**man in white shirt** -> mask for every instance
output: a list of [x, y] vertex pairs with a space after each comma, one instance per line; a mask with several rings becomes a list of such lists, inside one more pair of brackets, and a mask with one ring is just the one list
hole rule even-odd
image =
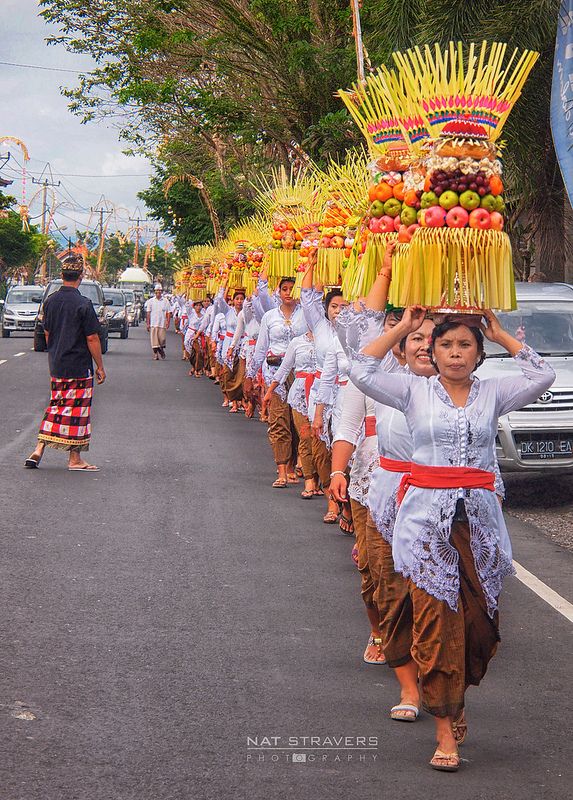
[[155, 296], [148, 300], [146, 306], [146, 324], [148, 332], [150, 332], [150, 339], [153, 352], [153, 360], [165, 359], [166, 331], [169, 326], [171, 315], [171, 305], [168, 299], [164, 297], [161, 284], [155, 284]]

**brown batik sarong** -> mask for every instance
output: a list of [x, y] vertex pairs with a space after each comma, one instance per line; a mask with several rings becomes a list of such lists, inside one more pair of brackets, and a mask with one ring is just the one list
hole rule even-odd
[[357, 501], [351, 498], [352, 519], [353, 521], [358, 552], [358, 562], [357, 566], [361, 576], [361, 596], [366, 606], [370, 608], [374, 606], [374, 595], [375, 585], [369, 567], [366, 533], [368, 513], [368, 509]]
[[243, 392], [242, 387], [245, 374], [245, 360], [241, 358], [236, 358], [232, 369], [226, 364], [224, 368], [226, 393], [230, 401], [240, 401], [243, 397]]
[[445, 601], [438, 600], [409, 581], [409, 590], [413, 608], [412, 655], [418, 666], [422, 693], [422, 703], [425, 710], [437, 717], [457, 717], [463, 708], [465, 691], [469, 685], [479, 685], [486, 672], [488, 664], [496, 651], [499, 640], [498, 617], [497, 611], [493, 619], [489, 617], [485, 598], [476, 572], [473, 554], [471, 550], [469, 525], [465, 522], [453, 522], [450, 541], [459, 554], [460, 596], [457, 611], [452, 611]]

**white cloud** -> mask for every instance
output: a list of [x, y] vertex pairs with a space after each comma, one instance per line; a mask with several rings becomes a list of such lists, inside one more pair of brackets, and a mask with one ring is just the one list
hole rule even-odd
[[[129, 210], [129, 217], [146, 210], [136, 194], [149, 185], [150, 163], [142, 157], [129, 157], [123, 154], [116, 128], [102, 122], [83, 125], [67, 108], [67, 99], [61, 95], [60, 85], [74, 86], [74, 74], [0, 65], [0, 106], [2, 110], [2, 134], [15, 136], [25, 141], [30, 153], [26, 191], [29, 200], [35, 190], [31, 182], [32, 177], [38, 179], [47, 162], [51, 165], [55, 179], [63, 184], [55, 189], [59, 200], [66, 201], [71, 207], [64, 208], [55, 216], [58, 224], [73, 231], [75, 219], [81, 228], [89, 223], [95, 225], [95, 219], [91, 220], [89, 210], [103, 194], [111, 202]], [[69, 69], [87, 70], [91, 62], [88, 57], [69, 54], [60, 46], [47, 46], [44, 39], [54, 31], [39, 17], [36, 0], [0, 0], [0, 59], [4, 61]], [[20, 200], [22, 195], [21, 169], [12, 161], [1, 175], [15, 179], [9, 191]], [[17, 147], [0, 145], [0, 153], [10, 152], [20, 163], [22, 158]]]

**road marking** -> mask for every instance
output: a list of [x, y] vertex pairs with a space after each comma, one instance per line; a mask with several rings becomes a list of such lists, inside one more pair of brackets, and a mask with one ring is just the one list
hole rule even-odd
[[0, 365], [5, 364], [3, 363], [7, 363], [7, 359], [3, 359], [1, 360], [0, 361]]
[[14, 353], [13, 357], [18, 357], [26, 355], [26, 353], [24, 352], [20, 352], [15, 354]]
[[516, 570], [516, 576], [519, 580], [553, 608], [571, 622], [573, 622], [573, 605], [527, 570], [517, 562], [513, 560], [513, 564]]

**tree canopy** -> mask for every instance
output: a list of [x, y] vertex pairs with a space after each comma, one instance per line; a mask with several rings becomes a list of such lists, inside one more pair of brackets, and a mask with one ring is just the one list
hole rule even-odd
[[[336, 157], [360, 142], [359, 134], [334, 92], [350, 85], [357, 75], [350, 5], [346, 0], [301, 0], [289, 4], [275, 0], [217, 0], [207, 4], [194, 0], [79, 0], [41, 0], [44, 18], [60, 27], [61, 34], [52, 40], [75, 52], [92, 54], [97, 66], [81, 77], [77, 86], [66, 90], [73, 111], [89, 122], [112, 114], [119, 118], [126, 147], [148, 154], [156, 165], [157, 174], [150, 188], [141, 195], [158, 221], [175, 236], [178, 249], [213, 238], [212, 208], [225, 229], [250, 210], [256, 176], [274, 166], [312, 159], [322, 164], [328, 156]], [[504, 155], [514, 230], [522, 235], [519, 252], [536, 250], [538, 263], [554, 278], [562, 271], [564, 255], [563, 185], [556, 163], [549, 128], [550, 82], [559, 0], [408, 0], [364, 0], [361, 11], [368, 65], [390, 64], [392, 50], [413, 45], [459, 39], [466, 41], [497, 40], [541, 51], [541, 56], [506, 127]], [[174, 185], [166, 199], [162, 194], [163, 181], [171, 175], [194, 175], [204, 189], [181, 183]]]

